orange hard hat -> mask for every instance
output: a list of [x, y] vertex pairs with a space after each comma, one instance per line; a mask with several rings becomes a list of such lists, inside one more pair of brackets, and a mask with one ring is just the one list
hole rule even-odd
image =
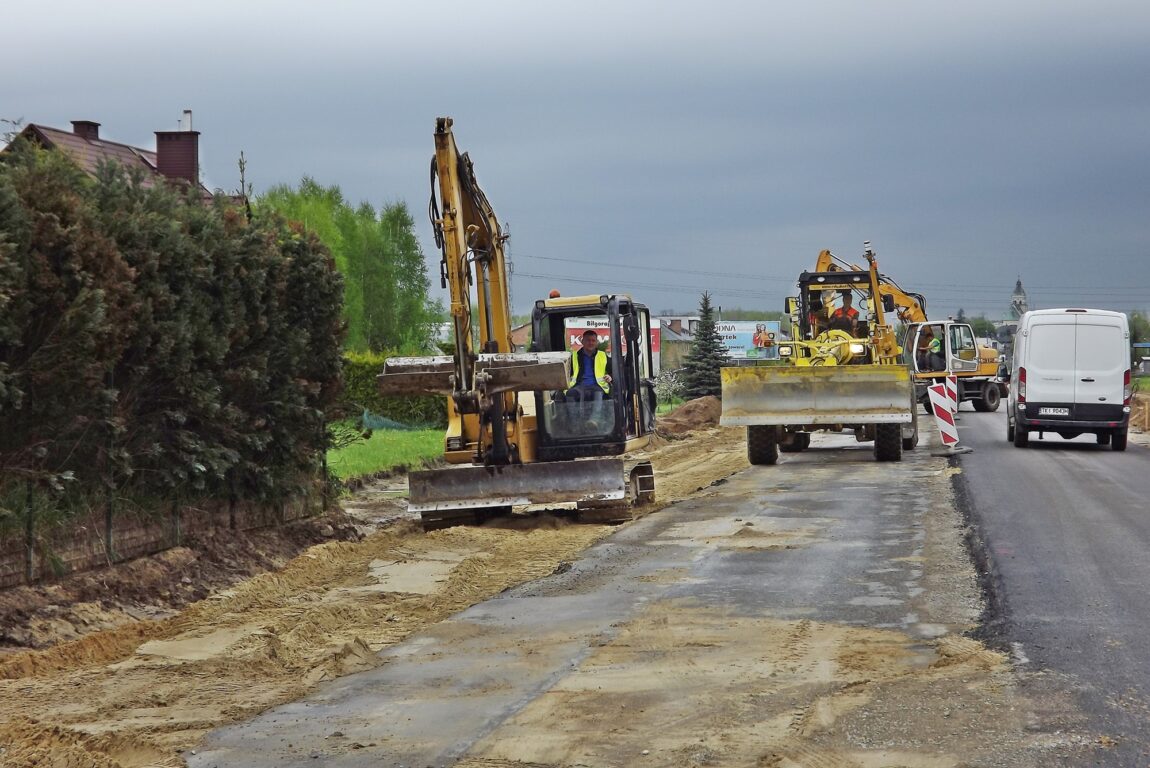
[[560, 297], [560, 293], [558, 289], [551, 289], [550, 293], [549, 294], [549, 298], [556, 298]]

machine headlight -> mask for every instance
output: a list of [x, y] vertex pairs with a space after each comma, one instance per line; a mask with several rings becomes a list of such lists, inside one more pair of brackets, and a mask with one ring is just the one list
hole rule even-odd
[[793, 348], [788, 345], [782, 345], [778, 347], [778, 353], [780, 357], [787, 357], [792, 356], [793, 352]]
[[850, 343], [849, 350], [852, 355], [862, 355], [865, 351], [865, 345], [861, 343]]

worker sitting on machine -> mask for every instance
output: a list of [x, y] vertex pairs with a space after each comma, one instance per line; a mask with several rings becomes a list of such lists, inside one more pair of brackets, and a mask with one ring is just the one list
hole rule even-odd
[[553, 399], [557, 402], [566, 404], [562, 409], [570, 416], [575, 409], [580, 418], [585, 419], [600, 409], [595, 406], [600, 403], [610, 394], [611, 377], [608, 371], [610, 358], [603, 350], [599, 349], [599, 336], [595, 331], [589, 329], [582, 334], [580, 348], [572, 351], [572, 374], [566, 392], [557, 393]]
[[853, 294], [849, 289], [841, 292], [842, 305], [831, 314], [828, 329], [835, 329], [844, 331], [853, 337], [857, 337], [859, 311], [852, 306]]
[[916, 351], [916, 362], [920, 371], [940, 371], [946, 369], [945, 360], [941, 352], [942, 348], [941, 339], [934, 332], [931, 326], [924, 326], [919, 336], [918, 347]]

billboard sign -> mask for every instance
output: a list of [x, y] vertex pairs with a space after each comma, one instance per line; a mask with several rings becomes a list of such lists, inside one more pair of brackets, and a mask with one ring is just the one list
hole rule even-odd
[[716, 323], [716, 329], [726, 349], [728, 356], [733, 360], [778, 359], [777, 342], [783, 340], [780, 321], [739, 321], [727, 322], [721, 321]]

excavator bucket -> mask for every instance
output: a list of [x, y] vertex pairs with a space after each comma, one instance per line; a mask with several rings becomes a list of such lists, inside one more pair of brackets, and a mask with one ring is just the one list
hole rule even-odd
[[720, 424], [735, 426], [768, 425], [812, 425], [910, 423], [913, 418], [912, 382], [908, 368], [899, 365], [726, 367], [721, 369], [722, 405]]
[[377, 380], [380, 393], [386, 396], [437, 394], [449, 396], [453, 390], [455, 366], [452, 356], [437, 356], [433, 357], [409, 357], [389, 358], [385, 360], [383, 373], [378, 376]]
[[[477, 381], [481, 380], [483, 389], [489, 393], [513, 390], [517, 391], [558, 390], [567, 388], [571, 371], [570, 354], [565, 352], [543, 352], [539, 353], [485, 353], [479, 355], [474, 369]], [[451, 356], [389, 358], [385, 361], [383, 373], [377, 377], [380, 394], [389, 396], [439, 394], [449, 397], [455, 389], [455, 364]]]
[[479, 355], [476, 367], [476, 373], [486, 378], [485, 388], [489, 392], [513, 390], [518, 391], [559, 390], [567, 388], [571, 373], [571, 355], [566, 352], [537, 352], [533, 353], [500, 353]]

